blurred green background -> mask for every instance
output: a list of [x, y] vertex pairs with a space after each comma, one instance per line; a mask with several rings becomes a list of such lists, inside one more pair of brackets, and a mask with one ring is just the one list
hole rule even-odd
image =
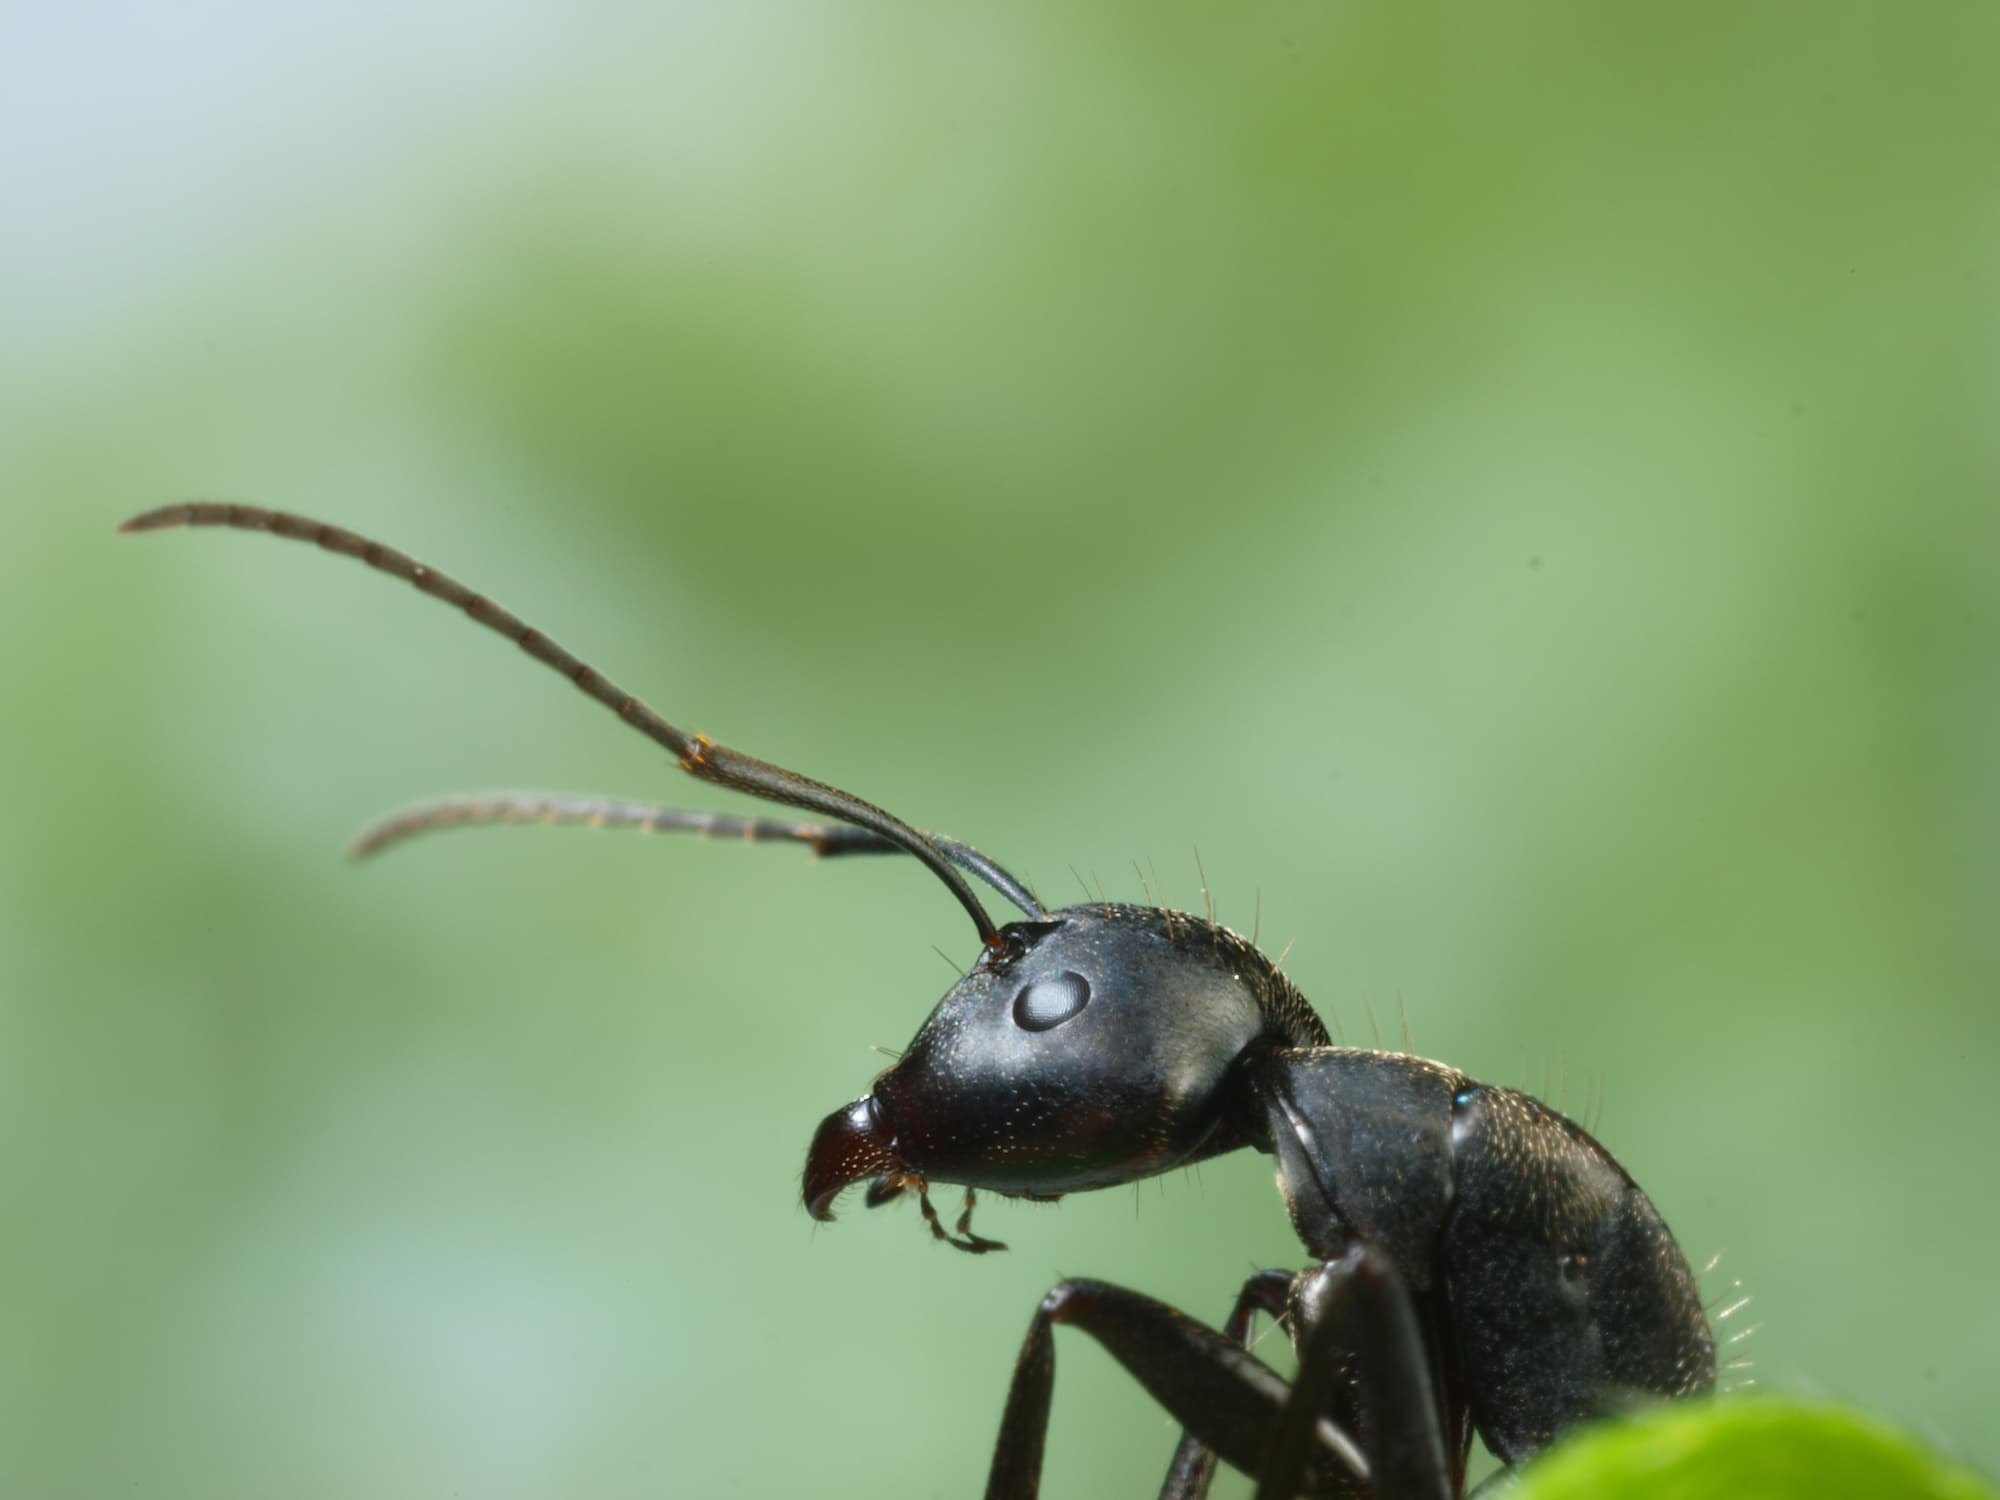
[[[436, 792], [521, 785], [726, 804], [557, 681], [407, 589], [296, 547], [239, 535], [112, 536], [131, 511], [205, 495], [308, 511], [382, 536], [498, 595], [680, 720], [980, 844], [1061, 900], [1085, 877], [1137, 900], [1135, 858], [1198, 910], [1197, 845], [1224, 918], [1261, 936], [1350, 1040], [1401, 1037], [1486, 1079], [1603, 1101], [1601, 1130], [1726, 1297], [1753, 1294], [1741, 1382], [1865, 1404], [1991, 1472], [1999, 1298], [1991, 1104], [2000, 977], [2000, 438], [2000, 17], [1990, 7], [1139, 5], [36, 5], [0, 11], [0, 610], [6, 836], [0, 844], [0, 1492], [33, 1497], [963, 1495], [979, 1487], [1020, 1334], [1058, 1275], [1101, 1275], [1218, 1319], [1247, 1270], [1301, 1258], [1262, 1158], [1045, 1208], [990, 1203], [979, 1226], [1015, 1248], [978, 1262], [931, 1244], [907, 1205], [814, 1231], [796, 1197], [809, 1132], [909, 1037], [975, 942], [947, 894], [909, 864], [542, 829], [458, 833], [353, 869], [341, 845], [370, 815]], [[1049, 1493], [1152, 1493], [1175, 1431], [1095, 1345], [1061, 1340]]]

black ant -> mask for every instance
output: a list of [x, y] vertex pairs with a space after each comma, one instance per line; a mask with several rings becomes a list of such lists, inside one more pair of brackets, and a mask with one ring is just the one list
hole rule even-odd
[[[1036, 1495], [1053, 1387], [1053, 1325], [1074, 1325], [1100, 1341], [1185, 1428], [1160, 1493], [1178, 1500], [1206, 1495], [1218, 1457], [1257, 1479], [1259, 1496], [1330, 1495], [1435, 1500], [1462, 1494], [1473, 1433], [1510, 1467], [1530, 1458], [1570, 1428], [1639, 1399], [1698, 1396], [1715, 1384], [1715, 1345], [1688, 1262], [1644, 1192], [1584, 1129], [1528, 1096], [1409, 1055], [1336, 1046], [1299, 990], [1257, 948], [1212, 920], [1158, 908], [1098, 902], [1052, 911], [985, 854], [909, 825], [860, 798], [681, 730], [508, 611], [406, 555], [353, 533], [293, 515], [227, 504], [193, 502], [138, 515], [122, 531], [221, 525], [311, 542], [409, 582], [511, 640], [670, 751], [690, 775], [832, 820], [797, 824], [603, 800], [514, 797], [455, 798], [388, 819], [362, 835], [360, 853], [427, 829], [492, 821], [593, 822], [804, 842], [827, 854], [905, 851], [931, 869], [970, 915], [985, 948], [867, 1095], [823, 1120], [808, 1151], [802, 1195], [813, 1218], [827, 1220], [842, 1189], [866, 1181], [870, 1207], [912, 1191], [935, 1237], [975, 1254], [1005, 1247], [970, 1230], [975, 1190], [1040, 1200], [1134, 1181], [1248, 1146], [1276, 1157], [1279, 1185], [1312, 1266], [1251, 1276], [1219, 1332], [1141, 1294], [1089, 1279], [1064, 1281], [1042, 1300], [1019, 1356], [990, 1470], [988, 1497]], [[1299, 1360], [1290, 1383], [1247, 1351], [1256, 1312], [1284, 1319]], [[948, 1231], [929, 1198], [932, 1183], [963, 1186], [966, 1208]], [[971, 875], [1020, 909], [1025, 919], [996, 926], [967, 879]]]

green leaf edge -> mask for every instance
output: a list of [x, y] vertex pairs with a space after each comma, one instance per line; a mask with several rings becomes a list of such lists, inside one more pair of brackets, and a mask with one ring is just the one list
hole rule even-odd
[[1991, 1484], [1962, 1465], [1943, 1459], [1877, 1418], [1850, 1409], [1757, 1398], [1661, 1408], [1634, 1420], [1584, 1432], [1530, 1466], [1507, 1500], [1775, 1500], [1863, 1500], [2000, 1500]]

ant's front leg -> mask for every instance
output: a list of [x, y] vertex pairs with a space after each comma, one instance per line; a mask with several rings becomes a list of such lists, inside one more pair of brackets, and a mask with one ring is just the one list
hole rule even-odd
[[[1243, 1286], [1228, 1318], [1222, 1326], [1223, 1335], [1247, 1350], [1251, 1348], [1256, 1315], [1260, 1310], [1275, 1320], [1284, 1316], [1294, 1274], [1283, 1270], [1265, 1270], [1254, 1274]], [[1183, 1431], [1160, 1491], [1159, 1500], [1207, 1500], [1217, 1464], [1216, 1454], [1191, 1430]]]
[[1337, 1439], [1350, 1450], [1350, 1468], [1364, 1474], [1363, 1492], [1380, 1500], [1448, 1500], [1457, 1491], [1445, 1449], [1443, 1413], [1412, 1296], [1387, 1255], [1375, 1247], [1360, 1241], [1297, 1283], [1293, 1312], [1305, 1328], [1289, 1405], [1276, 1427], [1259, 1472], [1258, 1500], [1310, 1492], [1325, 1444]]
[[[1149, 1297], [1100, 1282], [1072, 1279], [1059, 1284], [1041, 1302], [1024, 1343], [1011, 1384], [986, 1492], [989, 1500], [1034, 1500], [1038, 1489], [1054, 1379], [1053, 1325], [1061, 1322], [1080, 1328], [1101, 1343], [1199, 1442], [1245, 1473], [1259, 1473], [1292, 1393], [1288, 1383], [1234, 1340]], [[1308, 1454], [1300, 1469], [1309, 1477], [1298, 1488], [1314, 1494], [1354, 1495], [1362, 1492], [1350, 1471], [1343, 1470], [1343, 1448], [1314, 1426], [1307, 1429]]]

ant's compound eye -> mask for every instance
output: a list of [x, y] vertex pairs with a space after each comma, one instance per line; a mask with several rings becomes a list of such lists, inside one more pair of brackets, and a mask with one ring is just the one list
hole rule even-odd
[[1090, 998], [1090, 986], [1083, 976], [1073, 971], [1064, 972], [1037, 980], [1022, 987], [1014, 1003], [1014, 1015], [1018, 1025], [1029, 1031], [1049, 1031], [1075, 1016], [1084, 1008]]

